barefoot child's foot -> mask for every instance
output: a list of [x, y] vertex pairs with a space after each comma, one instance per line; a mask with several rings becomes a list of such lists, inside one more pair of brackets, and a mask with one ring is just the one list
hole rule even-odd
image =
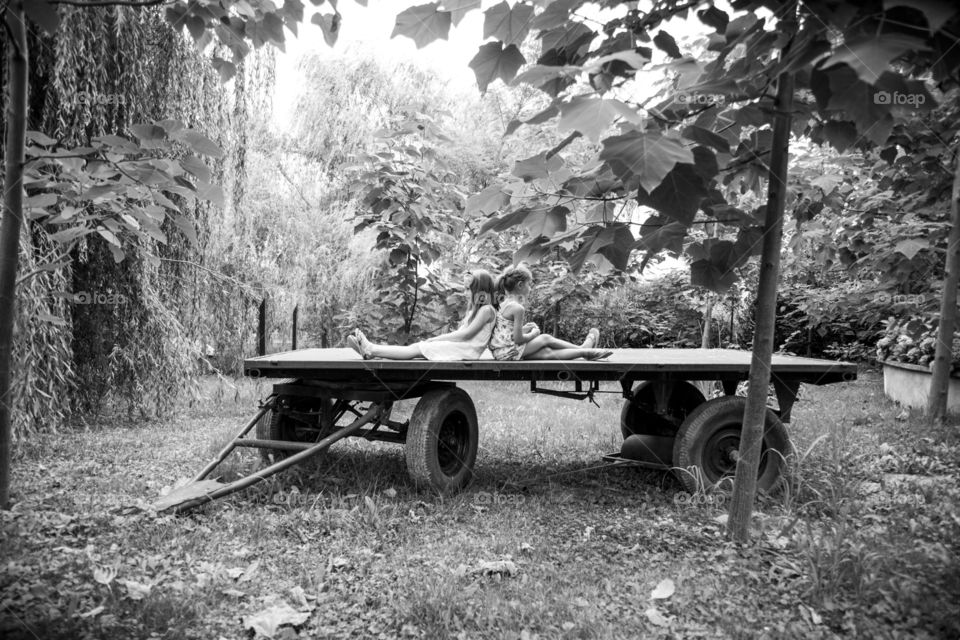
[[359, 353], [364, 359], [369, 359], [373, 358], [371, 344], [360, 329], [355, 329], [352, 335], [348, 336], [347, 341], [349, 346]]
[[588, 332], [587, 336], [582, 344], [582, 348], [593, 348], [597, 346], [599, 338], [599, 328], [591, 328]]

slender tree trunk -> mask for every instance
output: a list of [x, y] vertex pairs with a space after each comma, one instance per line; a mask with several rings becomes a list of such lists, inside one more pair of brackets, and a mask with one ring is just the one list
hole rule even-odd
[[957, 297], [960, 284], [960, 144], [955, 151], [956, 164], [951, 203], [951, 227], [948, 240], [943, 290], [941, 300], [939, 325], [932, 371], [931, 389], [927, 407], [927, 416], [933, 420], [941, 421], [945, 419], [947, 414], [949, 377], [952, 361], [952, 346], [957, 317]]
[[[715, 294], [707, 290], [706, 297], [706, 302], [704, 312], [704, 321], [701, 338], [701, 348], [706, 349], [711, 347], [712, 334], [713, 312], [715, 301]], [[711, 396], [714, 382], [711, 380], [703, 380], [696, 383], [700, 390], [708, 400]]]
[[3, 17], [12, 39], [8, 42], [7, 75], [9, 86], [9, 99], [6, 116], [7, 137], [5, 147], [3, 214], [0, 223], [0, 508], [7, 509], [10, 505], [10, 473], [12, 438], [12, 356], [16, 285], [20, 234], [23, 220], [22, 201], [22, 182], [23, 174], [28, 85], [28, 63], [23, 0], [10, 0]]
[[743, 423], [735, 481], [728, 522], [728, 534], [736, 541], [747, 541], [757, 485], [757, 478], [765, 420], [774, 338], [777, 293], [787, 181], [788, 152], [794, 85], [793, 74], [783, 73], [778, 79], [769, 182], [757, 298], [754, 338], [747, 399]]

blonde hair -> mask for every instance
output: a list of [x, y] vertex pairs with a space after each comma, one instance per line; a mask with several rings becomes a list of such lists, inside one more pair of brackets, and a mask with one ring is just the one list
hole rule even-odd
[[533, 278], [533, 274], [525, 262], [522, 262], [516, 265], [510, 265], [503, 271], [497, 280], [496, 288], [498, 296], [498, 300], [502, 300], [507, 294], [512, 292], [517, 286], [523, 282], [532, 282]]
[[491, 305], [495, 304], [495, 282], [492, 275], [487, 271], [483, 269], [477, 269], [470, 272], [471, 279], [469, 286], [470, 297], [468, 303], [468, 310], [472, 311], [467, 322], [473, 321], [480, 308], [486, 305]]

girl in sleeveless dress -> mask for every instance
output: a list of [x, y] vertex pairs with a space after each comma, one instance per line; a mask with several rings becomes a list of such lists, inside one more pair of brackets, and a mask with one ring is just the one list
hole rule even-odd
[[460, 327], [455, 331], [430, 338], [407, 346], [378, 344], [370, 342], [360, 330], [356, 329], [347, 339], [348, 345], [365, 359], [378, 358], [404, 360], [424, 358], [428, 360], [470, 360], [479, 359], [487, 347], [493, 326], [496, 313], [493, 306], [495, 285], [492, 275], [485, 270], [476, 270], [470, 273], [468, 289], [470, 294], [466, 316]]
[[523, 304], [531, 289], [533, 277], [531, 272], [524, 263], [506, 269], [497, 281], [498, 307], [489, 346], [494, 358], [500, 360], [570, 360], [580, 358], [594, 360], [609, 357], [613, 352], [596, 348], [600, 331], [592, 327], [582, 345], [576, 345], [547, 334], [541, 334], [535, 323], [524, 323], [525, 311]]

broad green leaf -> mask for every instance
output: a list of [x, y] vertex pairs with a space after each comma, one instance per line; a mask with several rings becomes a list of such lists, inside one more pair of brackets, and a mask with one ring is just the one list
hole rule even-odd
[[600, 158], [605, 161], [617, 177], [627, 183], [637, 184], [648, 192], [652, 192], [663, 180], [677, 163], [694, 163], [694, 157], [692, 151], [684, 147], [677, 138], [653, 132], [630, 131], [624, 134], [607, 138], [602, 141], [603, 149], [600, 153]]
[[885, 143], [893, 127], [894, 122], [888, 105], [876, 101], [877, 90], [872, 86], [859, 80], [853, 70], [846, 66], [837, 66], [826, 73], [829, 84], [829, 100], [828, 109], [841, 111], [851, 120], [856, 123], [858, 132], [878, 145]]
[[842, 153], [855, 144], [858, 141], [857, 128], [854, 122], [830, 120], [824, 126], [824, 134], [828, 142], [836, 149]]
[[940, 0], [883, 0], [883, 7], [885, 11], [889, 10], [896, 7], [909, 7], [917, 10], [923, 13], [927, 20], [931, 33], [939, 31], [949, 20], [952, 17], [958, 13], [958, 8], [956, 4]]
[[44, 208], [50, 206], [56, 205], [59, 200], [58, 196], [53, 193], [43, 193], [28, 197], [23, 200], [23, 208]]
[[180, 165], [200, 180], [208, 183], [212, 174], [209, 169], [201, 159], [193, 155], [187, 155], [180, 160]]
[[315, 13], [310, 21], [320, 27], [327, 45], [332, 47], [336, 44], [339, 34], [341, 18], [339, 13], [329, 14], [323, 14]]
[[569, 20], [570, 14], [586, 2], [586, 0], [553, 0], [546, 8], [543, 12], [535, 18], [532, 24], [533, 27], [540, 30], [549, 30], [567, 24]]
[[170, 136], [174, 139], [180, 141], [188, 145], [196, 154], [219, 158], [223, 156], [223, 153], [219, 146], [201, 133], [192, 129], [181, 129]]
[[895, 247], [895, 251], [903, 255], [909, 260], [911, 260], [922, 250], [931, 248], [930, 242], [926, 240], [921, 240], [910, 238], [898, 242]]
[[626, 51], [621, 51], [599, 57], [591, 60], [583, 66], [584, 71], [591, 73], [599, 72], [602, 66], [610, 62], [619, 61], [624, 63], [634, 69], [641, 69], [645, 63], [650, 59], [632, 50]]
[[564, 52], [573, 57], [577, 56], [583, 48], [589, 45], [596, 35], [594, 31], [590, 30], [583, 22], [567, 22], [555, 28], [545, 31], [540, 35], [542, 44], [542, 51], [546, 53], [552, 50]]
[[136, 124], [131, 126], [130, 129], [138, 139], [140, 139], [142, 148], [157, 148], [154, 146], [145, 146], [145, 143], [165, 140], [167, 133], [163, 127], [151, 124]]
[[236, 65], [226, 60], [216, 56], [214, 56], [211, 62], [213, 66], [218, 72], [220, 76], [221, 82], [227, 82], [235, 76], [237, 71]]
[[51, 240], [61, 244], [68, 244], [93, 232], [92, 230], [83, 226], [78, 226], [62, 230], [49, 236]]
[[691, 140], [699, 144], [711, 147], [722, 153], [730, 153], [728, 141], [721, 136], [703, 127], [695, 125], [691, 125], [684, 128], [681, 134], [684, 138]]
[[528, 230], [531, 236], [535, 238], [543, 236], [549, 238], [553, 237], [558, 232], [564, 232], [567, 228], [567, 216], [570, 210], [562, 206], [556, 206], [549, 210], [534, 210], [524, 219], [523, 224]]
[[715, 29], [717, 33], [723, 35], [729, 23], [729, 17], [727, 13], [715, 7], [711, 6], [697, 12], [698, 18], [705, 24]]
[[437, 39], [447, 40], [451, 23], [451, 12], [439, 10], [439, 3], [435, 2], [412, 7], [407, 9], [397, 15], [394, 31], [393, 31], [390, 38], [400, 35], [411, 38], [419, 49]]
[[488, 215], [497, 211], [509, 203], [510, 195], [503, 191], [503, 186], [499, 184], [495, 184], [468, 198], [465, 212], [467, 216], [484, 215]]
[[524, 207], [500, 217], [493, 217], [487, 220], [481, 227], [478, 235], [482, 235], [487, 232], [500, 232], [523, 223], [527, 216], [531, 213], [531, 209]]
[[561, 117], [558, 124], [559, 132], [578, 131], [595, 143], [599, 141], [600, 135], [619, 117], [627, 121], [636, 123], [642, 120], [639, 114], [624, 103], [615, 99], [591, 98], [577, 96], [568, 103], [561, 105]]
[[458, 25], [463, 18], [471, 11], [481, 8], [481, 0], [441, 0], [441, 5], [443, 9], [450, 12], [452, 20], [454, 26]]
[[563, 165], [563, 159], [558, 155], [554, 155], [549, 158], [546, 157], [546, 152], [542, 152], [535, 156], [521, 160], [516, 161], [513, 169], [512, 174], [522, 179], [526, 182], [536, 179], [547, 178], [551, 173], [560, 169]]
[[480, 92], [485, 92], [490, 83], [499, 78], [505, 83], [509, 83], [514, 77], [519, 68], [524, 64], [525, 60], [516, 45], [508, 45], [505, 49], [501, 42], [490, 42], [481, 46], [477, 54], [468, 65], [474, 70]]
[[484, 40], [492, 36], [506, 45], [513, 44], [520, 45], [530, 31], [533, 14], [533, 7], [523, 3], [517, 3], [511, 8], [505, 0], [484, 12], [485, 17], [483, 31]]
[[121, 247], [121, 243], [119, 239], [114, 233], [107, 229], [98, 227], [95, 232], [97, 233], [111, 244], [117, 247]]
[[198, 244], [198, 240], [195, 226], [194, 226], [193, 222], [182, 215], [173, 215], [172, 217], [175, 224], [188, 239], [195, 248]]
[[646, 254], [641, 263], [641, 272], [653, 256], [665, 250], [672, 255], [679, 255], [683, 250], [683, 244], [688, 232], [688, 226], [676, 221], [670, 221], [655, 214], [647, 219], [641, 226], [640, 232], [641, 236], [634, 245], [638, 248], [644, 250]]
[[923, 39], [896, 32], [889, 33], [875, 34], [847, 41], [838, 48], [836, 52], [825, 61], [823, 67], [828, 68], [838, 64], [846, 64], [854, 70], [861, 81], [871, 85], [876, 83], [882, 74], [890, 70], [890, 62], [911, 51], [927, 51], [928, 47]]
[[678, 47], [674, 38], [668, 32], [661, 30], [657, 34], [653, 39], [654, 44], [672, 58], [677, 59], [682, 58], [682, 55]]
[[[551, 80], [562, 77], [571, 79], [576, 77], [582, 71], [581, 67], [568, 65], [564, 66], [531, 65], [511, 81], [511, 85], [516, 86], [525, 83], [535, 87], [539, 87]], [[557, 108], [551, 105], [551, 108]]]
[[225, 204], [225, 197], [221, 187], [219, 185], [211, 184], [199, 180], [196, 186], [197, 196], [201, 198], [209, 201], [218, 207], [223, 208]]
[[680, 163], [675, 165], [654, 190], [649, 193], [641, 187], [638, 191], [637, 200], [639, 204], [650, 207], [658, 211], [663, 217], [689, 225], [694, 219], [703, 199], [709, 193], [703, 178], [696, 170], [692, 164]]
[[26, 131], [25, 135], [28, 140], [40, 146], [49, 146], [55, 144], [56, 140], [38, 131]]
[[570, 259], [571, 267], [575, 273], [581, 271], [587, 260], [593, 261], [601, 271], [605, 272], [612, 268], [625, 271], [632, 250], [636, 241], [628, 226], [624, 224], [614, 224], [595, 231], [593, 235], [587, 235], [585, 240], [581, 247]]
[[702, 260], [693, 261], [690, 266], [691, 272], [691, 284], [703, 287], [711, 291], [722, 294], [728, 290], [737, 279], [736, 272], [722, 265], [715, 264], [708, 260]]

